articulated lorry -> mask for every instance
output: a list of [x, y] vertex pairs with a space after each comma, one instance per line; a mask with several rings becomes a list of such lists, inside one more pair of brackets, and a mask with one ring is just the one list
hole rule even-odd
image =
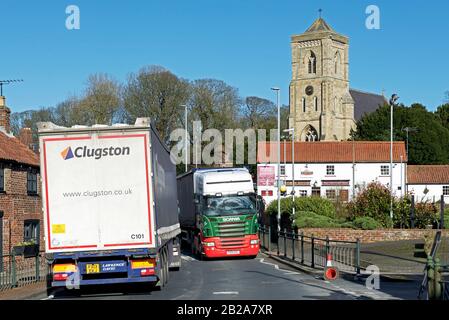
[[99, 284], [140, 283], [162, 287], [167, 283], [170, 269], [180, 269], [180, 228], [176, 200], [177, 194], [175, 165], [171, 160], [169, 151], [161, 141], [155, 129], [148, 118], [139, 118], [134, 125], [118, 124], [110, 126], [105, 125], [60, 127], [48, 122], [38, 124], [40, 149], [46, 256], [51, 269], [48, 284], [49, 294], [56, 287], [76, 288]]
[[259, 249], [258, 226], [258, 214], [256, 208], [256, 198], [252, 178], [248, 170], [243, 168], [228, 168], [224, 169], [195, 169], [185, 174], [178, 176], [177, 181], [179, 209], [179, 216], [182, 232], [182, 240], [190, 245], [194, 254], [198, 254], [200, 258], [209, 258], [239, 256], [257, 256]]

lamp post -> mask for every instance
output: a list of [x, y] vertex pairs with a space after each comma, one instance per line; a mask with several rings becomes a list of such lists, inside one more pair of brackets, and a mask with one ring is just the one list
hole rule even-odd
[[188, 132], [188, 116], [187, 105], [182, 105], [180, 106], [185, 108], [185, 172], [189, 171], [188, 170]]
[[278, 116], [277, 122], [278, 126], [277, 135], [278, 142], [277, 159], [277, 177], [278, 175], [277, 184], [277, 199], [278, 203], [277, 222], [277, 228], [279, 233], [281, 229], [280, 222], [281, 222], [280, 203], [280, 153], [281, 155], [280, 146], [280, 135], [281, 137], [280, 130], [280, 88], [276, 87], [273, 87], [270, 89], [276, 92], [277, 102], [277, 118]]
[[396, 102], [399, 98], [397, 94], [393, 94], [389, 102], [390, 106], [390, 218], [393, 219], [393, 108]]
[[295, 137], [295, 128], [290, 128], [283, 131], [291, 134], [291, 146], [292, 152], [291, 150], [292, 156], [292, 195], [293, 205], [292, 209], [293, 219], [295, 216], [295, 170], [294, 166], [295, 162], [295, 141], [294, 143]]

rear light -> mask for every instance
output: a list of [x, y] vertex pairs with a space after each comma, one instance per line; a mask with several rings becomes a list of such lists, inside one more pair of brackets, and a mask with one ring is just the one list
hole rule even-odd
[[155, 267], [156, 266], [156, 262], [155, 259], [134, 259], [136, 260], [131, 260], [131, 268], [134, 269], [150, 269]]
[[77, 267], [74, 263], [71, 263], [67, 264], [56, 264], [54, 265], [52, 270], [54, 274], [59, 273], [73, 273], [77, 271]]
[[143, 276], [150, 276], [155, 274], [155, 270], [151, 268], [152, 269], [141, 269], [140, 271], [140, 275]]
[[257, 239], [253, 240], [250, 240], [250, 244], [253, 245], [255, 245], [259, 244], [259, 240]]
[[215, 243], [213, 242], [203, 242], [202, 245], [206, 247], [214, 247], [215, 245]]
[[65, 273], [57, 273], [53, 275], [53, 280], [56, 281], [66, 281], [69, 276], [69, 274]]

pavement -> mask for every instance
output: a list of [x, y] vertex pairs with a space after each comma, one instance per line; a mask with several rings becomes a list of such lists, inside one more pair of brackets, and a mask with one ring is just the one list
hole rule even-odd
[[[294, 300], [378, 300], [415, 299], [419, 286], [419, 281], [411, 281], [395, 282], [380, 280], [380, 286], [379, 290], [370, 289], [365, 286], [365, 279], [356, 279], [344, 276], [332, 282], [324, 281], [322, 275], [315, 273], [307, 273], [261, 253], [256, 259], [241, 258], [200, 261], [194, 257], [187, 254], [182, 255], [182, 266], [180, 271], [170, 272], [170, 279], [168, 285], [159, 291], [145, 286], [121, 287], [116, 286], [96, 287], [85, 290], [75, 290], [57, 291], [54, 296], [47, 297], [43, 284], [37, 284], [33, 290], [27, 289], [30, 295], [26, 296], [26, 291], [10, 290], [7, 299], [57, 300], [62, 299], [127, 300]], [[1, 300], [6, 296], [0, 295]]]

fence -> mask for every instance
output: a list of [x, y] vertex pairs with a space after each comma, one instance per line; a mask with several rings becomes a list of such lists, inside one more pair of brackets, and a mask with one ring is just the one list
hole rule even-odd
[[48, 266], [45, 258], [45, 254], [42, 252], [35, 257], [29, 258], [24, 258], [23, 256], [11, 255], [6, 255], [2, 256], [2, 264], [0, 267], [0, 291], [6, 290], [27, 285], [36, 282], [45, 281], [48, 273]]
[[353, 272], [360, 274], [361, 269], [360, 264], [360, 241], [344, 241], [334, 240], [327, 238], [318, 238], [313, 236], [307, 236], [302, 233], [289, 232], [285, 231], [273, 231], [268, 227], [259, 227], [259, 236], [262, 248], [270, 252], [274, 252], [279, 256], [287, 258], [300, 264], [313, 268], [326, 267], [327, 255], [331, 253], [333, 263], [340, 271]]

